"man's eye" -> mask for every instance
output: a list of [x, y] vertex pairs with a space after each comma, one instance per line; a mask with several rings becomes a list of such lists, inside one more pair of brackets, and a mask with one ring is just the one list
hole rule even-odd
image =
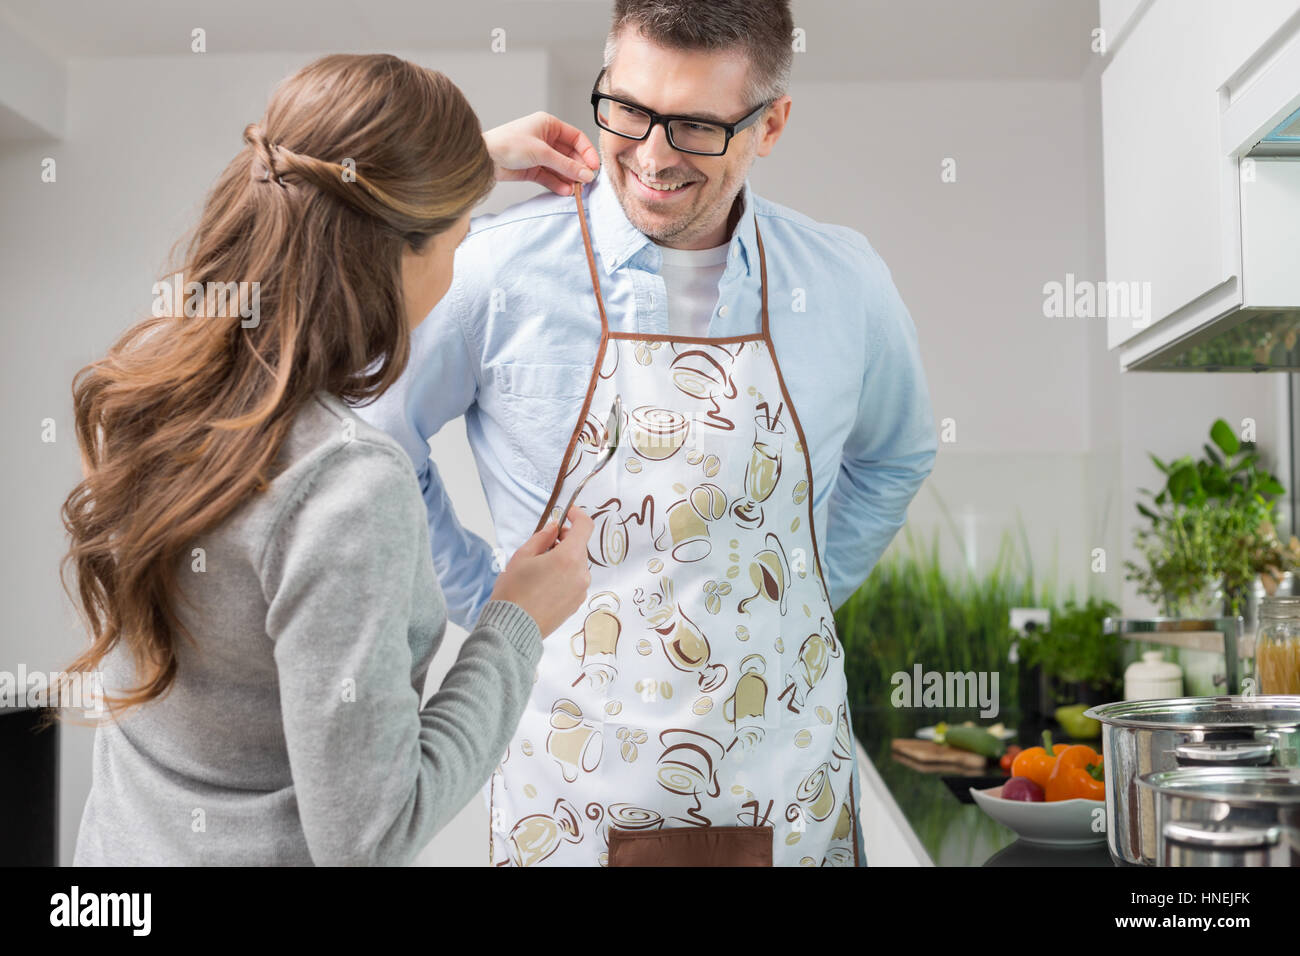
[[716, 128], [711, 125], [707, 124], [701, 124], [691, 123], [686, 125], [688, 125], [692, 131], [703, 132], [709, 132]]
[[642, 111], [624, 106], [620, 106], [620, 111], [626, 115], [631, 116], [643, 116], [644, 114]]

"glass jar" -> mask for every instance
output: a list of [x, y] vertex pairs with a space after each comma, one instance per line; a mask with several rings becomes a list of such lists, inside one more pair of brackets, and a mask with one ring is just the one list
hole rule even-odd
[[1259, 694], [1268, 695], [1300, 695], [1300, 597], [1290, 596], [1264, 597], [1260, 602], [1259, 619], [1255, 651], [1255, 668]]

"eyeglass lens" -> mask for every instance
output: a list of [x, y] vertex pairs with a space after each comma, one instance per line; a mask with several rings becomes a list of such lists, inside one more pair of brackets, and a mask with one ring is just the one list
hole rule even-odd
[[[670, 142], [677, 148], [702, 152], [721, 152], [726, 146], [726, 132], [722, 127], [682, 120], [672, 120], [668, 122]], [[649, 115], [643, 111], [602, 97], [597, 104], [598, 117], [602, 126], [618, 134], [637, 139], [646, 134], [650, 121]]]

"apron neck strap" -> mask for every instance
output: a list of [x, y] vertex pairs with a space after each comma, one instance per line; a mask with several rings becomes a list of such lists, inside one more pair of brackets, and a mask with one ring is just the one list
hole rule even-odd
[[[582, 183], [574, 182], [573, 193], [576, 202], [586, 256], [601, 319], [602, 336], [607, 335], [609, 331], [608, 321], [600, 289], [598, 274], [582, 199]], [[764, 338], [770, 340], [768, 308], [768, 288], [764, 247], [756, 218], [755, 231], [760, 263], [761, 291], [761, 331]]]
[[760, 231], [758, 226], [757, 217], [755, 217], [755, 235], [759, 253], [761, 285], [761, 329], [763, 337], [770, 343], [768, 304], [768, 285], [764, 249]]
[[573, 185], [573, 194], [576, 201], [586, 255], [600, 315], [602, 338], [608, 334], [609, 330], [608, 322], [601, 292], [595, 261], [582, 199], [582, 184], [576, 181]]

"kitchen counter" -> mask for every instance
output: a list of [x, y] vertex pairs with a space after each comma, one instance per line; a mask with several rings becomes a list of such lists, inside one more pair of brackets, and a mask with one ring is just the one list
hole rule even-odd
[[[881, 707], [853, 713], [853, 722], [859, 746], [859, 761], [865, 756], [870, 766], [860, 764], [868, 865], [1011, 866], [1113, 866], [1104, 841], [1084, 848], [1044, 847], [1018, 840], [1015, 833], [984, 814], [974, 803], [961, 803], [942, 778], [955, 771], [925, 772], [899, 762], [890, 752], [893, 737], [914, 735], [915, 729], [938, 722], [931, 712], [918, 711], [914, 714]], [[870, 835], [873, 828], [910, 830], [889, 836], [886, 842], [873, 841]], [[1006, 712], [998, 718], [1009, 726], [1015, 726], [1017, 715]], [[999, 774], [995, 763], [990, 762], [986, 775]]]

